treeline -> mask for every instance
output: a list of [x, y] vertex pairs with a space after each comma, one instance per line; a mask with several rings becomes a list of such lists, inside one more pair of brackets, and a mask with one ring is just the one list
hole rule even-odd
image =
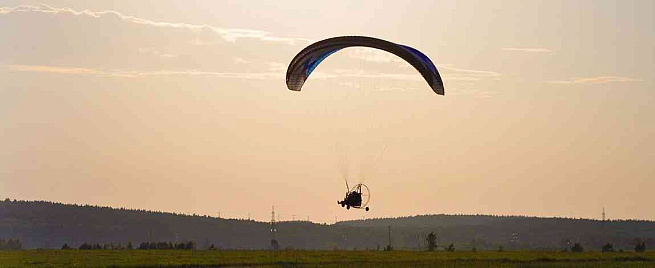
[[[141, 250], [159, 250], [166, 249], [189, 250], [195, 250], [196, 246], [195, 242], [191, 241], [184, 243], [160, 242], [144, 242], [140, 243], [136, 249]], [[135, 249], [130, 241], [126, 246], [122, 246], [122, 244], [106, 243], [103, 244], [97, 243], [94, 244], [86, 243], [81, 244], [78, 248], [80, 250], [130, 250]], [[64, 243], [61, 248], [63, 250], [68, 250], [75, 249], [68, 244], [69, 243]], [[215, 246], [213, 244], [207, 249], [215, 249]]]
[[[280, 248], [311, 249], [370, 249], [383, 248], [389, 244], [389, 226], [391, 226], [391, 243], [394, 249], [419, 250], [425, 249], [424, 237], [433, 231], [440, 245], [452, 244], [459, 250], [494, 250], [502, 247], [507, 250], [560, 250], [576, 243], [594, 251], [599, 251], [604, 244], [611, 243], [615, 250], [633, 250], [637, 242], [650, 246], [655, 244], [655, 222], [634, 220], [604, 221], [585, 219], [474, 215], [423, 215], [390, 219], [372, 219], [325, 224], [317, 224], [305, 221], [278, 222], [276, 237]], [[68, 205], [43, 201], [0, 201], [0, 238], [20, 238], [23, 248], [61, 248], [65, 243], [71, 248], [78, 249], [85, 243], [92, 248], [104, 248], [106, 242], [108, 248], [127, 248], [128, 241], [197, 241], [197, 249], [209, 249], [212, 244], [221, 249], [271, 249], [270, 225], [266, 222], [183, 215], [171, 213], [92, 206]], [[176, 248], [167, 242], [166, 246], [148, 243], [145, 248]], [[138, 249], [142, 244], [135, 244], [133, 249]]]
[[22, 244], [20, 240], [18, 239], [7, 239], [9, 240], [0, 239], [0, 250], [18, 250], [22, 249]]
[[184, 243], [175, 243], [175, 244], [170, 242], [166, 243], [167, 242], [145, 242], [140, 244], [138, 248], [139, 249], [146, 250], [146, 249], [150, 250], [157, 249], [175, 249], [192, 250], [196, 249], [196, 247], [195, 242], [191, 241]]
[[[583, 247], [580, 243], [575, 243], [572, 247], [563, 249], [562, 252], [577, 252], [577, 253], [585, 251]], [[613, 252], [617, 251], [620, 252], [624, 252], [623, 248], [618, 250], [615, 249], [613, 244], [609, 243], [607, 243], [602, 246], [601, 251], [602, 252]], [[641, 242], [637, 241], [634, 247], [634, 251], [637, 252], [645, 252], [646, 250], [646, 243], [642, 241]]]
[[5, 202], [5, 203], [24, 204], [39, 204], [48, 205], [52, 207], [65, 207], [74, 206], [78, 208], [90, 210], [116, 210], [130, 212], [134, 212], [152, 214], [167, 215], [189, 217], [197, 217], [212, 218], [211, 216], [205, 215], [192, 214], [160, 211], [154, 210], [138, 209], [121, 207], [117, 208], [107, 206], [103, 206], [84, 204], [69, 204], [65, 203], [48, 201], [40, 200], [31, 201], [27, 200], [21, 200], [5, 198], [4, 200], [0, 199], [0, 203]]
[[397, 233], [396, 244], [406, 245], [417, 244], [417, 236], [422, 237], [431, 232], [435, 232], [439, 240], [454, 244], [459, 248], [473, 248], [490, 250], [501, 246], [508, 250], [530, 249], [535, 250], [560, 250], [573, 244], [578, 243], [594, 250], [600, 250], [605, 243], [612, 243], [617, 250], [632, 250], [636, 243], [655, 244], [655, 222], [642, 220], [608, 220], [604, 221], [589, 219], [557, 218], [545, 218], [514, 216], [472, 215], [440, 215], [424, 215], [409, 217], [402, 217], [391, 219], [372, 219], [341, 222], [337, 225], [385, 229], [392, 226], [392, 233]]
[[[201, 215], [194, 213], [189, 214], [189, 213], [172, 212], [155, 210], [143, 209], [136, 208], [116, 207], [103, 206], [84, 204], [70, 204], [66, 203], [56, 202], [41, 200], [24, 200], [4, 198], [6, 199], [0, 199], [0, 203], [12, 203], [20, 205], [44, 205], [48, 206], [52, 208], [60, 208], [75, 207], [79, 209], [88, 210], [92, 210], [111, 211], [134, 212], [140, 214], [161, 215], [165, 216], [186, 217], [198, 217], [210, 219], [215, 218], [208, 215]], [[243, 221], [249, 221], [251, 220], [240, 218], [235, 218], [230, 220]]]

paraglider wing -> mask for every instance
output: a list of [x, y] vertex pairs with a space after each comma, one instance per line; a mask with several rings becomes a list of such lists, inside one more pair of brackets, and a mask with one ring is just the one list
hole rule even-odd
[[423, 77], [435, 93], [440, 95], [444, 95], [444, 88], [442, 80], [435, 65], [426, 55], [415, 49], [410, 47], [371, 37], [357, 36], [343, 36], [326, 39], [312, 44], [307, 47], [297, 54], [291, 62], [287, 70], [286, 79], [287, 86], [290, 90], [299, 91], [314, 69], [326, 58], [330, 55], [344, 48], [357, 46], [374, 48], [386, 51], [398, 56], [413, 66]]

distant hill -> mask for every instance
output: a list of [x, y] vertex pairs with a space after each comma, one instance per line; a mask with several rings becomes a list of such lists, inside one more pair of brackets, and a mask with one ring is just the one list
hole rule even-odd
[[[311, 249], [355, 248], [360, 249], [371, 249], [384, 248], [388, 242], [388, 226], [391, 226], [392, 245], [398, 249], [418, 249], [424, 247], [424, 237], [431, 232], [436, 232], [439, 248], [454, 242], [456, 250], [469, 250], [474, 247], [480, 250], [497, 249], [500, 245], [505, 249], [538, 249], [561, 250], [569, 243], [580, 243], [588, 250], [599, 250], [604, 243], [612, 243], [616, 249], [632, 250], [638, 241], [645, 241], [649, 249], [655, 247], [655, 221], [625, 220], [602, 221], [585, 219], [524, 217], [517, 216], [459, 215], [424, 215], [408, 217], [349, 221], [329, 225], [298, 221], [279, 223], [276, 236], [282, 248]], [[247, 220], [223, 219], [213, 217], [105, 207], [72, 205], [41, 201], [0, 201], [0, 239], [21, 239], [24, 248], [58, 248], [65, 243], [75, 247], [85, 243], [137, 244], [141, 242], [180, 242], [193, 241], [202, 249], [212, 244], [223, 249], [269, 249], [271, 237], [269, 223]]]

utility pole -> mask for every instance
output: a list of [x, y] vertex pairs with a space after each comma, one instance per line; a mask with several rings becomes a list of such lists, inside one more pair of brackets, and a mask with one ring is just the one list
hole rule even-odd
[[601, 229], [603, 242], [601, 243], [606, 243], [606, 233], [605, 229], [606, 221], [606, 216], [605, 207], [603, 207], [602, 214], [602, 222]]
[[390, 250], [392, 249], [391, 242], [391, 225], [389, 225], [388, 228], [388, 249]]
[[271, 240], [274, 240], [276, 236], [277, 235], [275, 235], [277, 231], [276, 228], [276, 224], [275, 215], [274, 206], [272, 206], [271, 220], [270, 224]]

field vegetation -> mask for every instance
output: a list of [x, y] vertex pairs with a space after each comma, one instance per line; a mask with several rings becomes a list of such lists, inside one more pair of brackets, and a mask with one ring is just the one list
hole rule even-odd
[[568, 252], [504, 251], [458, 251], [454, 252], [438, 251], [311, 251], [299, 250], [277, 251], [232, 251], [210, 250], [19, 250], [17, 251], [0, 251], [0, 266], [5, 267], [172, 267], [243, 267], [247, 266], [260, 267], [608, 267], [655, 267], [655, 252], [586, 252], [582, 253]]

